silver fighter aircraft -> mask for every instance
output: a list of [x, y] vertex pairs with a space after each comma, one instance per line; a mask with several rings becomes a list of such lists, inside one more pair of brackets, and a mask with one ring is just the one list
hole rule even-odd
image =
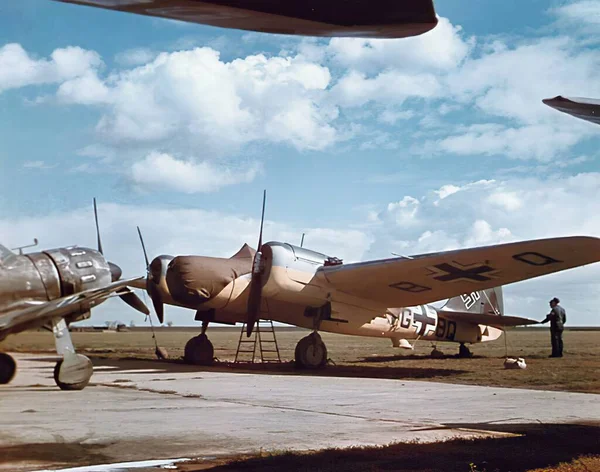
[[[75, 352], [68, 327], [69, 323], [89, 318], [91, 309], [112, 296], [118, 296], [135, 309], [145, 314], [149, 314], [148, 308], [127, 286], [144, 277], [121, 279], [122, 272], [119, 266], [106, 260], [103, 253], [98, 226], [96, 203], [94, 199], [94, 209], [97, 233], [98, 250], [75, 246], [53, 249], [25, 254], [16, 254], [0, 244], [0, 342], [10, 335], [27, 330], [43, 327], [53, 331], [57, 353], [62, 357], [55, 366], [54, 377], [57, 385], [64, 390], [81, 390], [88, 384], [94, 369], [89, 358]], [[0, 352], [0, 384], [10, 383], [16, 371], [16, 362], [8, 354]]]

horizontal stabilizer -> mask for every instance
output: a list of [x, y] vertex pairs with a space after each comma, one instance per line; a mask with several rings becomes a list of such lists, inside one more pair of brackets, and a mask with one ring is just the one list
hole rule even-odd
[[500, 316], [496, 315], [449, 311], [439, 311], [439, 316], [453, 321], [470, 323], [496, 327], [510, 327], [528, 325], [538, 324], [539, 321], [527, 318], [511, 316]]

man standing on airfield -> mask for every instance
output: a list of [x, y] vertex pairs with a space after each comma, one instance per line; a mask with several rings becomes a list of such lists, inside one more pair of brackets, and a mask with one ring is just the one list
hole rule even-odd
[[551, 311], [541, 323], [551, 322], [550, 328], [552, 348], [552, 355], [548, 357], [563, 357], [563, 346], [562, 335], [566, 318], [566, 311], [559, 305], [560, 301], [559, 299], [555, 297], [549, 302], [551, 309]]

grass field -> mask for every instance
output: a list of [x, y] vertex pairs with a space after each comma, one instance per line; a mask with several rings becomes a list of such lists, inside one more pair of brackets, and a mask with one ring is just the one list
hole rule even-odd
[[[244, 370], [296, 374], [430, 380], [454, 383], [560, 390], [594, 393], [600, 393], [600, 331], [568, 331], [564, 333], [565, 357], [561, 359], [548, 358], [550, 351], [548, 330], [515, 330], [507, 332], [508, 355], [525, 358], [528, 367], [524, 370], [504, 370], [505, 341], [503, 336], [498, 341], [470, 346], [475, 357], [469, 359], [455, 358], [457, 344], [437, 344], [447, 357], [439, 359], [429, 358], [431, 343], [423, 341], [417, 342], [414, 352], [393, 348], [388, 340], [345, 336], [322, 333], [332, 363], [320, 372], [299, 372], [288, 362], [280, 365], [232, 365], [240, 333], [238, 329], [212, 328], [207, 332], [215, 347], [215, 356], [221, 361], [212, 367], [198, 367], [199, 370]], [[79, 351], [93, 357], [128, 358], [154, 358], [154, 347], [151, 333], [140, 331], [124, 332], [74, 332], [73, 339]], [[10, 337], [1, 344], [0, 348], [9, 351], [53, 352], [54, 347], [53, 336], [47, 332], [29, 332]], [[199, 332], [195, 329], [165, 328], [156, 332], [159, 345], [165, 347], [174, 363], [181, 358], [186, 341]], [[277, 334], [282, 360], [289, 361], [293, 360], [295, 344], [308, 332], [300, 329], [279, 329]]]

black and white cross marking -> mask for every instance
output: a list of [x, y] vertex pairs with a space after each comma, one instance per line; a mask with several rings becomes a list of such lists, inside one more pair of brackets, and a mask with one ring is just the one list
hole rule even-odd
[[486, 264], [480, 263], [465, 265], [459, 263], [459, 262], [454, 261], [451, 263], [446, 263], [438, 264], [428, 268], [431, 272], [432, 279], [444, 282], [464, 281], [479, 282], [483, 282], [493, 280], [495, 276], [496, 269]]
[[422, 336], [426, 335], [427, 330], [430, 325], [434, 330], [437, 322], [436, 318], [428, 316], [427, 311], [425, 306], [421, 306], [422, 313], [419, 313], [413, 310], [413, 322], [420, 322], [421, 328], [418, 333], [421, 337]]

